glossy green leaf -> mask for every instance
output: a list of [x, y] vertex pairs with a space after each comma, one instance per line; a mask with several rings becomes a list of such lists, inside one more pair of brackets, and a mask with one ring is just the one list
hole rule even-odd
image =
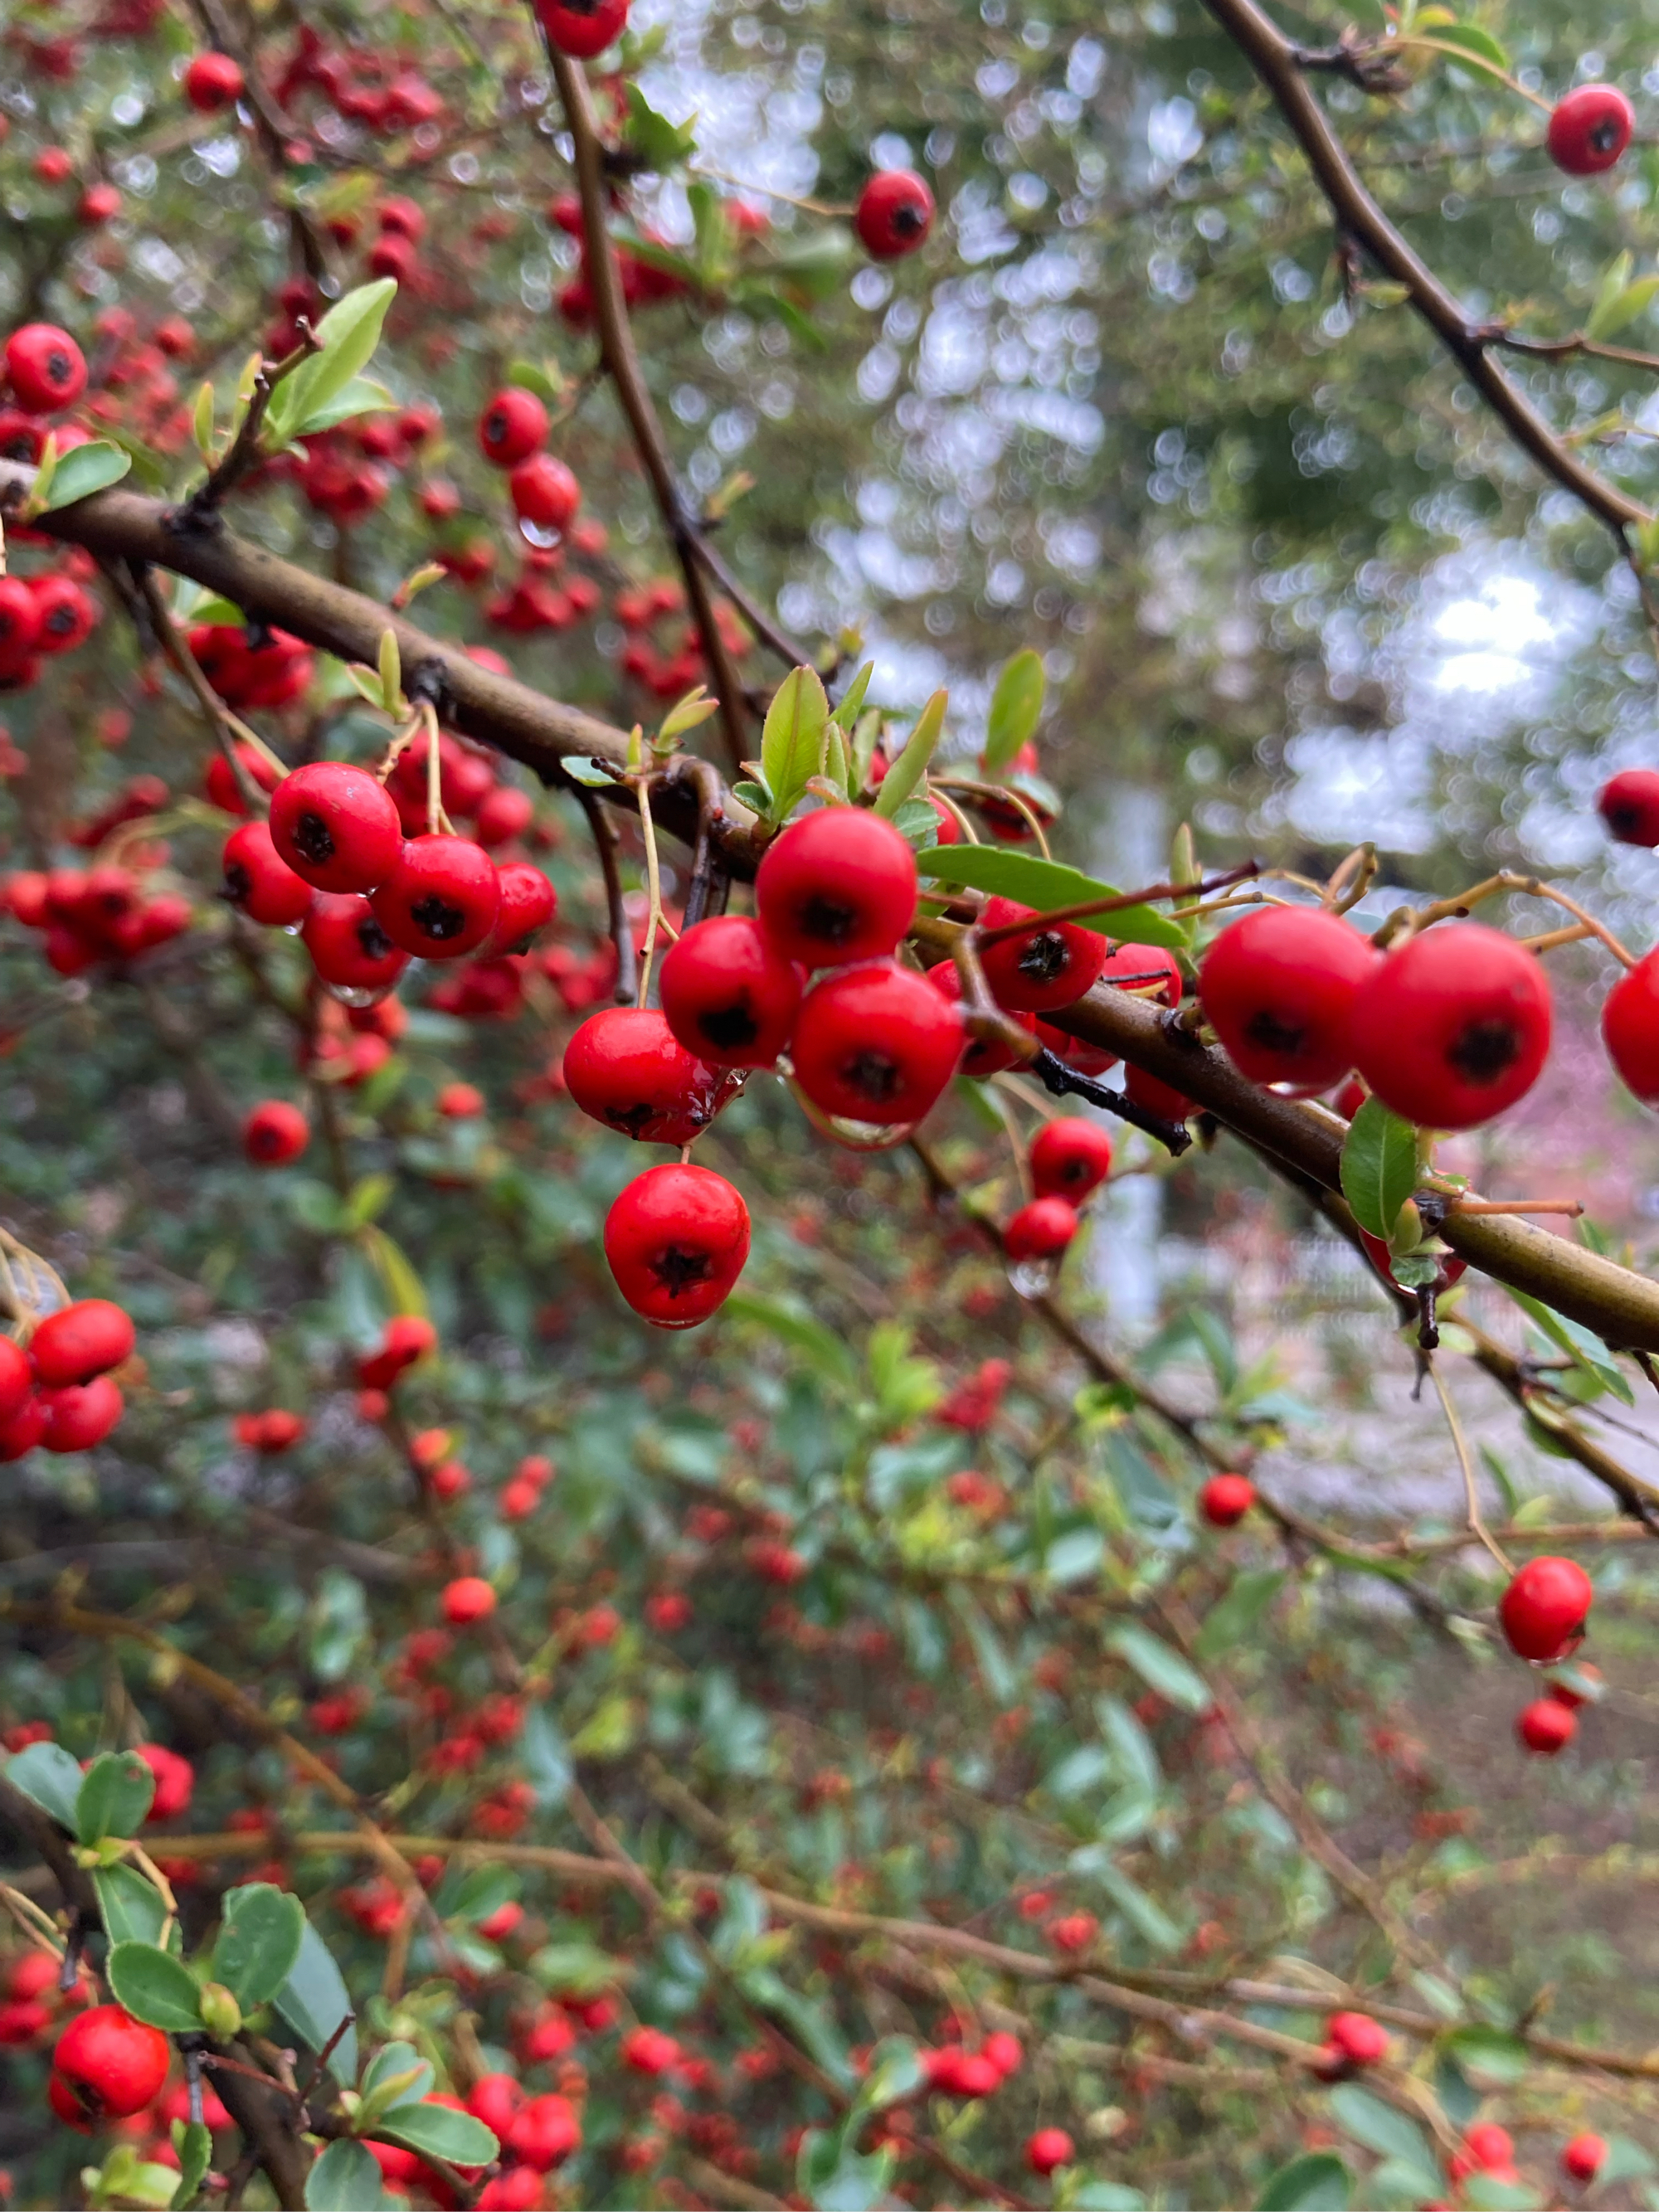
[[469, 2114], [441, 2105], [418, 2103], [398, 2106], [374, 2124], [375, 2136], [400, 2143], [426, 2156], [436, 2157], [458, 2166], [481, 2166], [489, 2163], [499, 2153], [499, 2142], [491, 2130]]
[[44, 510], [54, 512], [111, 487], [127, 475], [134, 465], [131, 455], [115, 446], [101, 440], [73, 448], [59, 456], [44, 498]]
[[1433, 2193], [1443, 2186], [1438, 2163], [1426, 2134], [1416, 2122], [1357, 2083], [1344, 2083], [1331, 2090], [1329, 2103], [1333, 2116], [1342, 2130], [1364, 2147], [1418, 2173]]
[[398, 289], [395, 280], [382, 277], [345, 294], [316, 325], [315, 335], [321, 350], [303, 362], [276, 386], [266, 419], [273, 440], [298, 434], [301, 426], [327, 427], [319, 420], [366, 367], [378, 346], [385, 318]]
[[405, 2105], [417, 2103], [428, 2094], [434, 2085], [434, 2069], [412, 2045], [404, 2041], [392, 2041], [377, 2051], [365, 2069], [360, 2087], [363, 2100], [364, 2124]]
[[83, 1776], [79, 1764], [64, 1747], [49, 1741], [32, 1744], [7, 1759], [0, 1771], [6, 1780], [71, 1833], [76, 1831], [76, 1809]]
[[380, 2167], [370, 2151], [361, 2142], [343, 2138], [329, 2143], [315, 2161], [307, 2179], [304, 2200], [308, 2212], [378, 2212], [385, 2199]]
[[1368, 1097], [1355, 1113], [1341, 1152], [1340, 1176], [1343, 1194], [1360, 1227], [1387, 1242], [1401, 1209], [1416, 1188], [1419, 1171], [1417, 1133], [1413, 1126], [1395, 1115], [1374, 1097]]
[[1107, 1639], [1109, 1645], [1166, 1701], [1195, 1715], [1208, 1712], [1213, 1702], [1208, 1686], [1184, 1657], [1147, 1629], [1133, 1623], [1121, 1626]]
[[1010, 765], [1023, 746], [1034, 737], [1045, 698], [1046, 679], [1041, 656], [1029, 647], [1018, 653], [1005, 665], [997, 681], [989, 713], [987, 738], [981, 758], [987, 775], [994, 779]]
[[1352, 2177], [1343, 2160], [1329, 2152], [1304, 2154], [1278, 2169], [1270, 2178], [1255, 2200], [1255, 2212], [1346, 2212], [1351, 2198]]
[[115, 2000], [137, 2018], [172, 2034], [198, 2030], [202, 2027], [198, 1984], [180, 1960], [149, 1943], [128, 1940], [112, 1948], [105, 1971]]
[[246, 2013], [275, 1998], [299, 1962], [307, 1921], [300, 1899], [268, 1883], [245, 1885], [225, 1893], [222, 1907], [223, 1923], [213, 1951], [212, 1978], [230, 1990]]
[[180, 2161], [177, 2186], [170, 2201], [172, 2212], [186, 2212], [199, 2193], [212, 2160], [212, 2136], [207, 2126], [200, 2121], [185, 2124], [178, 2131], [177, 2147]]
[[1510, 66], [1506, 50], [1492, 33], [1479, 25], [1468, 23], [1437, 25], [1432, 34], [1438, 43], [1458, 47], [1476, 59], [1486, 61], [1498, 70], [1508, 71]]
[[891, 763], [878, 793], [873, 811], [889, 819], [894, 819], [924, 777], [942, 731], [949, 695], [942, 689], [932, 695], [923, 708], [901, 753]]
[[137, 1832], [149, 1811], [155, 1794], [155, 1776], [136, 1751], [105, 1753], [96, 1759], [83, 1778], [76, 1802], [76, 1827], [79, 1842], [88, 1846], [109, 1836], [129, 1838]]
[[91, 1876], [106, 1935], [112, 1946], [129, 1942], [158, 1945], [167, 1917], [165, 1903], [157, 1889], [136, 1867], [119, 1862], [111, 1867], [94, 1869]]
[[826, 1378], [850, 1390], [857, 1377], [857, 1363], [843, 1338], [805, 1310], [738, 1292], [726, 1298], [723, 1315], [759, 1327], [806, 1358]]
[[1454, 2055], [1460, 2065], [1468, 2071], [1504, 2085], [1514, 2084], [1524, 2076], [1530, 2062], [1527, 2046], [1522, 2038], [1512, 2032], [1483, 2023], [1474, 2023], [1455, 2029], [1443, 2039], [1443, 2047]]
[[779, 822], [785, 819], [812, 776], [821, 772], [830, 708], [822, 682], [813, 669], [803, 665], [788, 672], [769, 705], [763, 726], [761, 758], [764, 778], [772, 795], [771, 817]]
[[[352, 2007], [342, 1974], [324, 1940], [307, 1920], [303, 1923], [299, 1955], [285, 1982], [272, 2000], [275, 2008], [289, 2027], [313, 2051], [321, 2052], [343, 2021], [350, 2020]], [[329, 2055], [329, 2069], [343, 2087], [354, 2085], [357, 2069], [356, 2027], [348, 2026]]]
[[[1066, 866], [1002, 847], [963, 845], [926, 848], [917, 854], [917, 867], [922, 877], [969, 886], [1014, 899], [1042, 912], [1118, 896], [1115, 887]], [[1187, 937], [1182, 927], [1143, 904], [1082, 920], [1076, 925], [1124, 942], [1170, 948], [1183, 946]]]

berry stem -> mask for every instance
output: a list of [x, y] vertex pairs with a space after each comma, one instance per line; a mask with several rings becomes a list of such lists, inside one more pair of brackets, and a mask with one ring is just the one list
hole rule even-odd
[[1515, 1571], [1512, 1563], [1491, 1534], [1481, 1516], [1475, 1474], [1468, 1444], [1454, 1401], [1436, 1360], [1425, 1355], [1423, 1359], [1443, 1408], [1462, 1475], [1465, 1492], [1468, 1528], [1507, 1577], [1512, 1578]]

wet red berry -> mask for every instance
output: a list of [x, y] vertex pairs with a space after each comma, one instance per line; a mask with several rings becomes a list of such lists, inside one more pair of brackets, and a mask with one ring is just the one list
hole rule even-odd
[[377, 990], [392, 987], [408, 966], [409, 956], [392, 942], [367, 898], [360, 894], [319, 894], [313, 898], [301, 933], [317, 971], [325, 981], [342, 990]]
[[306, 1116], [299, 1108], [286, 1101], [270, 1100], [255, 1106], [245, 1119], [242, 1133], [245, 1153], [252, 1164], [269, 1167], [284, 1165], [301, 1156], [309, 1143], [310, 1128]]
[[1564, 1657], [1583, 1633], [1595, 1592], [1589, 1577], [1575, 1561], [1547, 1554], [1529, 1561], [1517, 1571], [1504, 1594], [1498, 1607], [1501, 1626], [1511, 1649], [1519, 1656], [1533, 1662], [1547, 1662]]
[[577, 479], [568, 465], [552, 455], [538, 453], [512, 469], [507, 489], [516, 513], [524, 520], [542, 528], [563, 532], [568, 529], [580, 506], [581, 493]]
[[1036, 1192], [1041, 1196], [1060, 1196], [1075, 1206], [1107, 1179], [1112, 1161], [1112, 1145], [1108, 1133], [1094, 1121], [1079, 1115], [1058, 1117], [1046, 1123], [1030, 1146], [1030, 1163]]
[[672, 1033], [662, 1012], [654, 1010], [612, 1007], [593, 1014], [577, 1029], [565, 1048], [562, 1071], [574, 1102], [590, 1116], [640, 1141], [680, 1146], [690, 1141], [714, 1119], [724, 1089], [717, 1073], [689, 1052]]
[[1517, 1717], [1516, 1729], [1521, 1742], [1530, 1752], [1540, 1756], [1553, 1756], [1565, 1747], [1577, 1734], [1577, 1722], [1572, 1711], [1552, 1697], [1542, 1698], [1527, 1705]]
[[120, 1390], [106, 1374], [84, 1383], [41, 1390], [39, 1400], [46, 1418], [41, 1440], [47, 1451], [63, 1454], [91, 1449], [112, 1432], [121, 1419], [125, 1407]]
[[[977, 1079], [1021, 1064], [1014, 1048], [991, 1036], [976, 1036], [963, 1025], [966, 1044], [961, 1064], [961, 1073]], [[948, 1001], [960, 1006], [963, 996], [960, 972], [954, 959], [945, 959], [927, 970], [927, 981]], [[1028, 1012], [1015, 1013], [1004, 1009], [1006, 1018], [1035, 1036], [1038, 1028], [1036, 1016]]]
[[171, 2047], [166, 2034], [112, 2004], [91, 2008], [70, 2023], [58, 2040], [52, 2055], [53, 2073], [80, 2114], [95, 2119], [123, 2118], [136, 2112], [152, 2102], [163, 2087], [170, 2066]]
[[479, 951], [480, 958], [495, 958], [521, 951], [553, 917], [557, 908], [557, 895], [551, 883], [534, 863], [520, 860], [501, 862], [495, 866], [499, 903], [495, 921]]
[[599, 55], [620, 37], [628, 21], [629, 0], [537, 0], [536, 12], [550, 43], [560, 52], [574, 58], [589, 59]]
[[1659, 950], [1655, 950], [1623, 974], [1610, 991], [1602, 1008], [1601, 1028], [1604, 1043], [1618, 1074], [1634, 1095], [1646, 1105], [1659, 1105]]
[[803, 1000], [791, 1051], [795, 1079], [806, 1097], [824, 1113], [866, 1124], [890, 1126], [918, 1122], [936, 1102], [956, 1070], [965, 1039], [960, 1013], [921, 976], [886, 962], [873, 962], [834, 973], [817, 984]]
[[1509, 937], [1478, 923], [1466, 922], [1427, 929], [1388, 951], [1357, 992], [1352, 1014], [1356, 1066], [1374, 1094], [1395, 1114], [1422, 1127], [1455, 1131], [1478, 1126], [1516, 1103], [1535, 1082], [1547, 1057], [1552, 1031], [1552, 1001], [1547, 981], [1537, 959]]
[[1621, 771], [1612, 776], [1598, 795], [1597, 808], [1611, 836], [1619, 842], [1646, 848], [1659, 846], [1659, 770], [1637, 768]]
[[396, 805], [386, 789], [366, 770], [339, 762], [320, 762], [296, 769], [283, 779], [272, 795], [270, 821], [270, 837], [278, 854], [295, 872], [316, 889], [331, 893], [371, 893], [391, 874], [400, 856], [404, 835]]
[[911, 171], [896, 170], [881, 173], [869, 180], [860, 195], [854, 219], [859, 238], [872, 258], [884, 259], [901, 258], [919, 249], [929, 234], [935, 212], [933, 196], [926, 181]]
[[213, 112], [232, 105], [241, 97], [246, 83], [241, 68], [229, 55], [216, 51], [194, 56], [185, 71], [183, 84], [188, 103], [201, 112]]
[[662, 1016], [683, 1048], [714, 1066], [770, 1067], [788, 1042], [801, 1000], [802, 982], [795, 963], [775, 948], [757, 920], [726, 915], [706, 919], [685, 932], [666, 954], [659, 974]]
[[83, 393], [87, 380], [86, 362], [76, 341], [57, 325], [33, 322], [15, 331], [5, 343], [4, 362], [13, 399], [27, 414], [50, 413], [71, 405]]
[[500, 915], [501, 894], [495, 868], [488, 854], [472, 840], [443, 835], [428, 835], [403, 842], [394, 866], [371, 899], [374, 913], [394, 944], [405, 951], [431, 960], [455, 959], [474, 951], [488, 939]]
[[[981, 966], [994, 998], [1000, 1006], [1019, 1012], [1052, 1012], [1073, 1003], [1090, 988], [1103, 971], [1108, 951], [1107, 939], [1097, 932], [1073, 924], [1037, 923], [1033, 928], [982, 948]], [[988, 901], [981, 917], [982, 927], [993, 932], [1030, 917], [1036, 911], [1012, 900], [994, 896]]]
[[1038, 1197], [1015, 1212], [1003, 1231], [1003, 1249], [1007, 1261], [1015, 1264], [1054, 1259], [1065, 1251], [1078, 1233], [1079, 1223], [1076, 1211], [1063, 1197]]
[[725, 1301], [742, 1270], [750, 1246], [750, 1218], [742, 1197], [731, 1184], [710, 1170], [686, 1162], [651, 1168], [623, 1189], [609, 1211], [603, 1235], [605, 1255], [618, 1288], [630, 1308], [657, 1326], [677, 1328], [693, 1326], [708, 1318]]
[[1633, 133], [1635, 117], [1630, 100], [1614, 86], [1591, 83], [1574, 88], [1551, 111], [1547, 132], [1547, 150], [1557, 166], [1570, 175], [1583, 176], [1601, 173], [1615, 164], [1627, 147]]
[[269, 927], [289, 927], [302, 921], [310, 909], [313, 895], [311, 886], [294, 871], [276, 850], [267, 822], [250, 821], [231, 833], [224, 847], [222, 860], [225, 893], [230, 901], [255, 921]]
[[486, 406], [477, 425], [477, 443], [485, 458], [499, 467], [512, 468], [538, 452], [548, 436], [549, 419], [542, 401], [532, 392], [520, 386], [507, 386], [497, 393]]
[[817, 811], [790, 825], [768, 848], [757, 869], [755, 903], [768, 937], [781, 954], [812, 969], [885, 957], [895, 950], [915, 914], [917, 878], [914, 854], [901, 834], [885, 818], [859, 808], [832, 806]]
[[135, 1327], [125, 1311], [109, 1300], [96, 1298], [76, 1301], [41, 1321], [29, 1341], [28, 1352], [39, 1384], [52, 1389], [82, 1384], [122, 1364], [132, 1352], [136, 1340]]
[[1225, 1472], [1207, 1479], [1200, 1493], [1200, 1508], [1205, 1520], [1214, 1527], [1231, 1527], [1249, 1513], [1255, 1500], [1254, 1486], [1245, 1476]]
[[1202, 1012], [1240, 1072], [1258, 1084], [1283, 1083], [1315, 1093], [1341, 1078], [1352, 1064], [1352, 1015], [1356, 991], [1378, 962], [1378, 954], [1361, 932], [1332, 913], [1316, 908], [1274, 907], [1258, 909], [1225, 928], [1206, 953], [1200, 969], [1199, 994]]

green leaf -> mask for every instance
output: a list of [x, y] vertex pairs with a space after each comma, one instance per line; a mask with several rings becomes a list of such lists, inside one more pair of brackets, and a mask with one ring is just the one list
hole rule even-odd
[[1529, 2057], [1526, 2043], [1512, 2032], [1483, 2023], [1474, 2023], [1455, 2029], [1444, 2038], [1443, 2047], [1453, 2054], [1462, 2067], [1499, 2084], [1510, 2085], [1522, 2079], [1528, 2068]]
[[544, 1946], [528, 1960], [528, 1972], [550, 1994], [592, 1996], [616, 1985], [623, 1971], [618, 1961], [590, 1943], [573, 1942]]
[[1028, 647], [1014, 655], [1006, 665], [998, 678], [990, 708], [987, 738], [981, 760], [988, 776], [994, 777], [1010, 764], [1024, 745], [1032, 738], [1043, 706], [1047, 682], [1041, 656]]
[[805, 1309], [738, 1292], [728, 1297], [724, 1304], [723, 1315], [763, 1328], [799, 1353], [828, 1378], [850, 1391], [857, 1381], [857, 1364], [844, 1338], [813, 1316]]
[[186, 2212], [198, 2194], [211, 2162], [212, 2135], [204, 2122], [188, 2123], [179, 2130], [177, 2147], [181, 2161], [177, 2186], [170, 2200], [172, 2212]]
[[791, 671], [778, 688], [767, 711], [763, 733], [762, 767], [772, 796], [771, 819], [781, 822], [786, 818], [811, 778], [822, 771], [830, 708], [821, 680], [811, 667], [802, 666]]
[[385, 317], [398, 287], [392, 278], [381, 278], [349, 292], [328, 311], [314, 331], [321, 350], [305, 362], [277, 386], [266, 417], [272, 439], [287, 440], [306, 429], [328, 427], [320, 419], [367, 366], [379, 343]]
[[941, 732], [949, 694], [942, 689], [931, 696], [918, 716], [902, 751], [890, 767], [875, 799], [874, 811], [887, 819], [894, 819], [924, 777]]
[[857, 672], [833, 710], [833, 717], [842, 731], [849, 735], [854, 731], [874, 670], [874, 661], [866, 661]]
[[447, 1882], [434, 1903], [442, 1917], [476, 1921], [489, 1918], [504, 1905], [516, 1899], [520, 1893], [520, 1878], [512, 1868], [496, 1864], [487, 1864], [466, 1869], [452, 1890]]
[[1510, 65], [1507, 52], [1496, 38], [1477, 24], [1455, 23], [1437, 26], [1432, 34], [1437, 43], [1456, 46], [1475, 58], [1507, 72]]
[[198, 1984], [182, 1963], [167, 1953], [143, 1942], [126, 1941], [112, 1947], [105, 1969], [111, 1990], [118, 2002], [134, 2016], [169, 2033], [186, 2033], [202, 2028]]
[[270, 1884], [258, 1882], [227, 1891], [222, 1902], [223, 1923], [213, 1950], [212, 1978], [233, 1991], [245, 2014], [272, 2000], [289, 1979], [300, 1959], [307, 1921], [300, 1899]]
[[376, 2212], [385, 2201], [380, 2167], [373, 2155], [362, 2142], [343, 2138], [329, 2143], [313, 2165], [306, 2180], [305, 2202], [309, 2212]]
[[567, 1741], [544, 1706], [536, 1704], [526, 1713], [519, 1741], [519, 1764], [534, 1791], [538, 1806], [546, 1810], [564, 1802], [574, 1771]]
[[160, 1891], [132, 1865], [120, 1863], [94, 1870], [91, 1876], [106, 1936], [112, 1946], [131, 1942], [158, 1946], [167, 1914]]
[[925, 2078], [917, 2045], [909, 2038], [895, 2036], [883, 2040], [872, 2052], [869, 2069], [861, 2083], [853, 2107], [853, 2114], [878, 2112], [912, 2095]]
[[1207, 1613], [1194, 1647], [1197, 1658], [1208, 1662], [1241, 1641], [1255, 1626], [1285, 1580], [1283, 1571], [1259, 1570], [1237, 1573], [1224, 1595]]
[[1401, 1210], [1415, 1189], [1419, 1175], [1417, 1131], [1373, 1097], [1367, 1097], [1353, 1117], [1341, 1153], [1340, 1178], [1343, 1194], [1360, 1227], [1385, 1241], [1391, 1236]]
[[629, 80], [624, 86], [628, 106], [627, 141], [631, 149], [656, 173], [666, 174], [684, 162], [696, 148], [695, 121], [678, 125], [655, 110], [635, 83]]
[[82, 1845], [94, 1845], [107, 1836], [131, 1837], [143, 1824], [155, 1795], [155, 1776], [137, 1751], [104, 1753], [94, 1761], [82, 1782], [75, 1808], [76, 1834]]
[[393, 1314], [425, 1316], [428, 1311], [425, 1289], [411, 1261], [396, 1241], [377, 1225], [369, 1224], [358, 1230], [357, 1239], [374, 1269]]
[[1438, 2163], [1425, 2133], [1415, 2122], [1358, 2084], [1347, 2083], [1332, 2089], [1329, 2102], [1333, 2116], [1344, 2131], [1368, 2149], [1413, 2170], [1429, 2185], [1429, 2193], [1437, 2193], [1443, 2183]]
[[[1042, 912], [1119, 896], [1113, 886], [1068, 866], [1001, 847], [960, 845], [925, 848], [917, 854], [917, 868], [922, 876], [1011, 897]], [[1082, 919], [1076, 926], [1128, 943], [1170, 948], [1183, 946], [1187, 940], [1182, 927], [1143, 905]]]
[[[284, 2021], [313, 2051], [321, 2052], [343, 2021], [350, 2020], [352, 2007], [343, 1978], [322, 1936], [305, 1920], [299, 1956], [287, 1979], [271, 2002]], [[332, 2049], [328, 2062], [330, 2070], [343, 2087], [355, 2084], [357, 2068], [356, 2027], [348, 2026]]]
[[1585, 336], [1596, 339], [1605, 335], [1609, 324], [1616, 315], [1619, 303], [1631, 279], [1633, 269], [1633, 258], [1629, 250], [1620, 252], [1604, 271], [1585, 328]]
[[420, 2102], [432, 2088], [434, 2076], [433, 2066], [422, 2058], [413, 2045], [404, 2041], [393, 2041], [382, 2047], [373, 2057], [364, 2073], [361, 2088], [366, 2106], [372, 2099], [376, 2118], [406, 2104]]
[[1344, 2162], [1332, 2153], [1307, 2153], [1289, 2161], [1273, 2174], [1256, 2199], [1255, 2212], [1345, 2212], [1350, 2200], [1352, 2177]]
[[1183, 1932], [1152, 1898], [1108, 1858], [1093, 1869], [1093, 1877], [1144, 1940], [1153, 1948], [1168, 1954], [1179, 1950], [1186, 1941]]
[[110, 487], [126, 476], [133, 466], [131, 456], [111, 443], [95, 441], [65, 452], [58, 459], [45, 494], [42, 511], [56, 511]]
[[1655, 2160], [1638, 2143], [1626, 2136], [1613, 2136], [1607, 2138], [1607, 2154], [1596, 2178], [1596, 2186], [1604, 2187], [1620, 2181], [1644, 2179], [1655, 2172]]
[[546, 366], [520, 357], [510, 362], [505, 374], [504, 383], [529, 390], [550, 407], [557, 406], [562, 399], [562, 380], [556, 377]]
[[83, 1778], [79, 1764], [64, 1747], [49, 1741], [34, 1743], [8, 1759], [0, 1771], [3, 1778], [73, 1834], [76, 1830], [76, 1808]]
[[617, 777], [607, 765], [598, 762], [589, 756], [568, 756], [560, 757], [559, 767], [574, 782], [592, 788], [609, 788], [616, 787]]
[[383, 384], [361, 376], [351, 379], [328, 403], [313, 409], [288, 434], [293, 440], [318, 435], [358, 415], [387, 410], [397, 406], [396, 398]]
[[420, 2103], [399, 2106], [374, 2124], [375, 2137], [398, 2142], [426, 2156], [440, 2158], [452, 2164], [466, 2166], [488, 2165], [499, 2154], [499, 2142], [492, 2130], [469, 2114], [441, 2105]]
[[1601, 1340], [1583, 1326], [1562, 1315], [1528, 1294], [1504, 1285], [1508, 1294], [1554, 1345], [1573, 1360], [1583, 1372], [1630, 1406], [1635, 1400], [1631, 1385]]
[[1144, 1627], [1132, 1623], [1119, 1627], [1108, 1639], [1108, 1644], [1166, 1701], [1197, 1716], [1209, 1711], [1214, 1701], [1205, 1681], [1180, 1654]]
[[1585, 336], [1595, 342], [1604, 342], [1620, 333], [1648, 311], [1659, 290], [1659, 275], [1650, 275], [1626, 285], [1613, 298], [1604, 303], [1599, 300], [1585, 327]]

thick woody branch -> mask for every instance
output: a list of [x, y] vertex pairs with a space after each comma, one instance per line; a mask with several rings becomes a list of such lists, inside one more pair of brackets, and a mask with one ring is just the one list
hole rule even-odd
[[1306, 55], [1283, 34], [1254, 0], [1205, 0], [1210, 13], [1241, 51], [1271, 95], [1302, 149], [1345, 238], [1363, 250], [1388, 277], [1404, 287], [1410, 301], [1518, 443], [1544, 472], [1577, 496], [1613, 531], [1624, 550], [1626, 526], [1648, 522], [1649, 512], [1641, 503], [1584, 465], [1492, 357], [1492, 348], [1505, 339], [1501, 328], [1476, 323], [1410, 245], [1367, 189], [1307, 82], [1307, 68], [1337, 66], [1328, 57]]

